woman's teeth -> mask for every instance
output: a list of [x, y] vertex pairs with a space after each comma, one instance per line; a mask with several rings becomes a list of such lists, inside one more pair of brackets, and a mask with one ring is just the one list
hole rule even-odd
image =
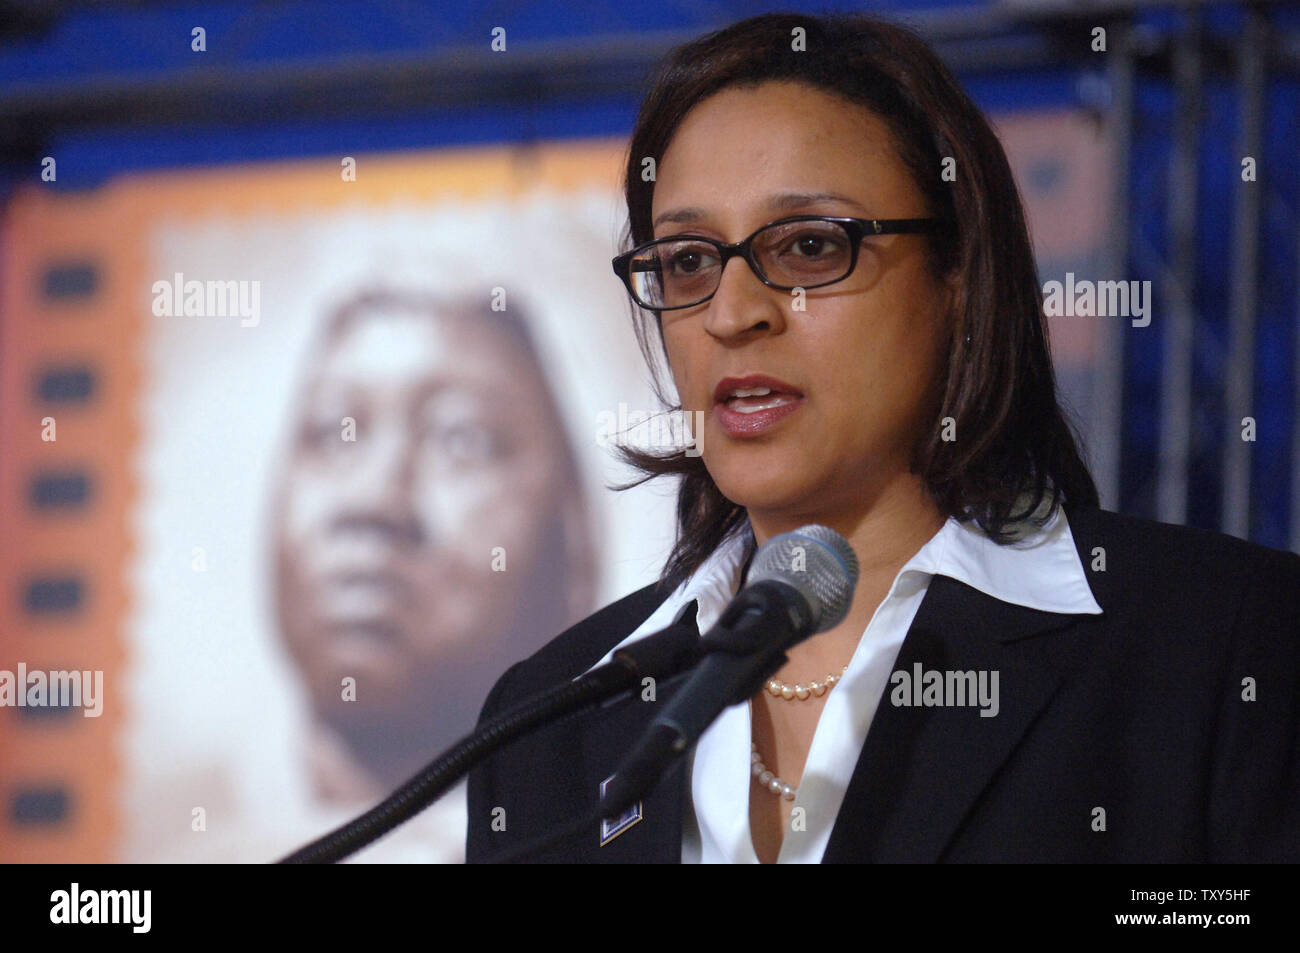
[[785, 405], [792, 402], [796, 399], [792, 394], [775, 394], [768, 388], [756, 388], [748, 390], [736, 390], [726, 402], [729, 409], [742, 413], [749, 414]]

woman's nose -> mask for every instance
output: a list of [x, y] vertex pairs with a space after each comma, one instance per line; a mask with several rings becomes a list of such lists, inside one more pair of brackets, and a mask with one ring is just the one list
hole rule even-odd
[[786, 319], [782, 298], [788, 298], [790, 293], [776, 291], [764, 285], [743, 257], [737, 255], [724, 266], [715, 295], [707, 302], [705, 327], [709, 334], [721, 340], [738, 338], [752, 331], [778, 332], [784, 330]]

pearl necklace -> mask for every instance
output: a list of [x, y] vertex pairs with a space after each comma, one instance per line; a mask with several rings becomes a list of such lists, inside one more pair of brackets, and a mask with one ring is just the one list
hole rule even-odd
[[772, 772], [766, 768], [757, 749], [756, 743], [751, 742], [751, 772], [763, 787], [787, 800], [794, 800], [796, 795], [796, 789], [779, 778]]
[[[794, 699], [805, 700], [812, 696], [822, 696], [839, 681], [841, 676], [847, 672], [846, 665], [839, 676], [831, 674], [822, 682], [813, 681], [810, 686], [801, 685], [789, 686], [776, 679], [770, 679], [766, 686], [771, 695], [788, 700]], [[786, 800], [794, 800], [798, 790], [788, 783], [783, 781], [765, 766], [758, 751], [756, 742], [751, 741], [751, 772], [753, 777], [757, 779], [759, 784]], [[751, 725], [753, 721], [752, 699], [750, 705]]]
[[792, 686], [784, 683], [774, 678], [767, 682], [766, 689], [772, 696], [782, 698], [786, 700], [805, 700], [812, 696], [820, 697], [833, 687], [847, 670], [845, 665], [840, 675], [830, 674], [822, 681], [813, 681], [809, 685], [797, 684]]

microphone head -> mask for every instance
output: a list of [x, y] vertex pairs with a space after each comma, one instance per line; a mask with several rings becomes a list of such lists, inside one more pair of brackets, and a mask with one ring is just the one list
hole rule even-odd
[[830, 528], [814, 523], [794, 531], [773, 537], [758, 548], [745, 584], [767, 579], [783, 582], [798, 590], [808, 603], [816, 620], [815, 634], [826, 631], [843, 621], [851, 605], [859, 571], [856, 556], [845, 538]]

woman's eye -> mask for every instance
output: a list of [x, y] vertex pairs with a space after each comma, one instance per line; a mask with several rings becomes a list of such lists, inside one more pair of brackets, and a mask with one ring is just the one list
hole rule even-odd
[[668, 263], [669, 273], [677, 275], [691, 275], [706, 267], [709, 263], [710, 256], [700, 249], [685, 249], [673, 253], [669, 256]]
[[670, 266], [675, 273], [691, 273], [698, 268], [698, 256], [693, 253], [679, 253], [671, 257]]
[[839, 243], [827, 236], [815, 234], [805, 234], [794, 239], [790, 246], [802, 257], [815, 258], [840, 252]]

